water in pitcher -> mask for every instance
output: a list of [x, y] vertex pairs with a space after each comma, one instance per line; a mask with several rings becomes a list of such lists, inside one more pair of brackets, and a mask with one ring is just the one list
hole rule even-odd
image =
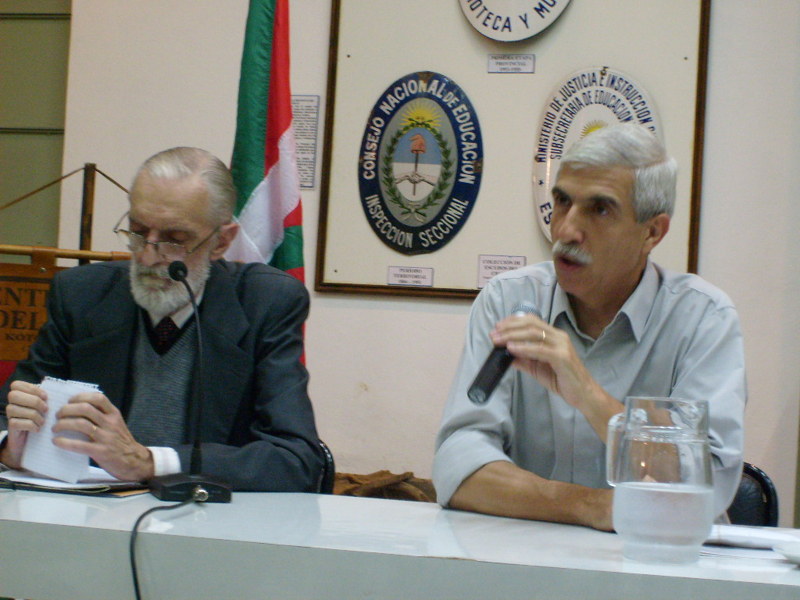
[[700, 547], [709, 535], [714, 518], [714, 496], [712, 487], [695, 485], [640, 482], [617, 483], [614, 494], [613, 517], [614, 527], [623, 540], [623, 553], [627, 558], [648, 562], [691, 562], [698, 559]]

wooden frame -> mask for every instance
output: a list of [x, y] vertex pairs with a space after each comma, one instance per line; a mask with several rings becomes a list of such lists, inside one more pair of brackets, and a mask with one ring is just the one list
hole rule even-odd
[[[573, 0], [552, 27], [522, 42], [502, 43], [481, 36], [469, 24], [457, 2], [430, 3], [426, 0], [333, 0], [315, 284], [316, 291], [327, 292], [472, 299], [479, 292], [478, 255], [522, 256], [528, 264], [549, 259], [549, 242], [537, 229], [531, 176], [535, 142], [545, 102], [557, 83], [572, 71], [594, 65], [612, 65], [632, 74], [649, 92], [658, 108], [667, 149], [680, 163], [678, 202], [670, 234], [654, 253], [655, 260], [668, 268], [693, 272], [697, 269], [710, 0], [687, 0], [665, 3], [655, 0]], [[484, 174], [478, 199], [466, 225], [446, 246], [436, 252], [407, 256], [387, 247], [371, 229], [358, 196], [357, 173], [359, 145], [370, 111], [388, 86], [408, 73], [431, 71], [452, 78], [470, 97], [480, 123], [486, 150]], [[489, 74], [486, 57], [499, 54], [535, 56], [535, 74]], [[394, 265], [432, 270], [432, 284], [427, 287], [388, 285], [386, 272]], [[625, 36], [617, 35], [614, 26], [626, 19]]]

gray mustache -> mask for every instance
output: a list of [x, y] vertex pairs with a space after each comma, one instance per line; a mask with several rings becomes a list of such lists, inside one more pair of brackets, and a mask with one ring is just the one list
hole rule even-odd
[[169, 279], [168, 267], [163, 265], [159, 266], [149, 267], [138, 265], [137, 272], [138, 275], [149, 275], [156, 276], [163, 279]]
[[569, 243], [563, 243], [560, 241], [556, 241], [552, 247], [552, 254], [558, 257], [562, 257], [582, 265], [588, 265], [592, 263], [592, 258], [589, 252], [575, 244]]

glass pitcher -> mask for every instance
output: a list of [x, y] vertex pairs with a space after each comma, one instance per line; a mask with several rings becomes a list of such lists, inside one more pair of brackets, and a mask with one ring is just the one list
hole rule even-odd
[[708, 401], [639, 397], [628, 397], [625, 401], [625, 411], [609, 420], [606, 456], [606, 471], [609, 484], [615, 487], [613, 506], [613, 525], [623, 541], [623, 555], [634, 560], [650, 562], [692, 562], [698, 559], [701, 546], [709, 535], [714, 518], [713, 474], [708, 439]]

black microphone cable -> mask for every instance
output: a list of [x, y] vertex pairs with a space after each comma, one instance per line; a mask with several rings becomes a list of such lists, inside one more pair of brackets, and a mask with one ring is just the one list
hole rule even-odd
[[188, 269], [182, 261], [173, 261], [168, 268], [169, 276], [174, 280], [183, 283], [188, 293], [194, 314], [197, 343], [197, 353], [194, 367], [195, 375], [191, 388], [189, 407], [190, 421], [188, 429], [191, 440], [191, 451], [189, 473], [179, 473], [154, 477], [149, 480], [151, 494], [162, 500], [180, 502], [198, 494], [202, 496], [197, 501], [227, 503], [231, 502], [231, 485], [217, 477], [202, 475], [201, 426], [203, 420], [203, 362], [203, 343], [200, 316], [195, 295], [187, 280]]
[[[129, 555], [135, 596], [136, 600], [141, 600], [141, 594], [138, 577], [138, 571], [136, 561], [136, 544], [139, 528], [143, 520], [158, 510], [174, 510], [193, 503], [202, 503], [208, 499], [208, 492], [198, 485], [184, 501], [168, 506], [157, 506], [145, 511], [136, 520], [132, 529], [129, 545]], [[194, 425], [194, 439], [190, 467], [190, 474], [200, 474], [202, 467], [202, 463], [199, 436], [202, 411], [202, 404], [195, 396], [192, 414], [196, 415]], [[194, 293], [186, 279], [188, 272], [186, 265], [181, 261], [174, 261], [169, 266], [168, 270], [171, 278], [184, 284], [188, 292], [193, 309], [194, 316], [199, 322], [199, 315]], [[202, 338], [200, 326], [198, 322], [195, 327], [198, 347], [197, 364], [197, 376], [202, 382]]]
[[193, 310], [194, 316], [197, 322], [195, 326], [197, 344], [196, 369], [197, 380], [193, 388], [192, 400], [193, 404], [190, 413], [193, 417], [192, 430], [193, 443], [191, 455], [189, 474], [198, 476], [202, 471], [202, 454], [200, 444], [200, 435], [203, 418], [203, 403], [198, 394], [203, 381], [203, 348], [201, 328], [199, 322], [200, 317], [194, 293], [187, 280], [188, 270], [185, 263], [181, 261], [173, 261], [167, 269], [172, 280], [181, 282], [187, 290]]
[[198, 501], [194, 496], [177, 504], [166, 506], [160, 505], [147, 510], [138, 517], [132, 529], [129, 545], [129, 554], [131, 566], [133, 583], [136, 600], [141, 600], [141, 597], [136, 560], [136, 552], [135, 552], [138, 530], [143, 520], [153, 513], [160, 510], [173, 510]]

